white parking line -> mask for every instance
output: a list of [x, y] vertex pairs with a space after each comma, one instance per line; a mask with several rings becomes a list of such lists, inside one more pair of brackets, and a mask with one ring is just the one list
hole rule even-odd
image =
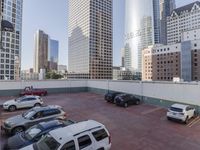
[[196, 118], [186, 126], [191, 127], [193, 126], [199, 122], [200, 122], [200, 117], [199, 116]]
[[164, 109], [160, 107], [156, 107], [158, 108], [151, 109], [143, 112], [140, 114], [144, 115], [154, 112], [158, 110]]

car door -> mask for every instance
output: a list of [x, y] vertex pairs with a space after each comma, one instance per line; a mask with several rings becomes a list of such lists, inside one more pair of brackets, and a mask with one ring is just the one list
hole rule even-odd
[[89, 134], [85, 133], [82, 134], [80, 134], [76, 136], [76, 139], [78, 144], [79, 150], [95, 150], [95, 145], [94, 140], [93, 142]]
[[29, 97], [27, 103], [28, 106], [26, 107], [33, 107], [35, 105], [36, 99], [35, 97]]
[[44, 110], [43, 112], [43, 116], [42, 120], [45, 121], [51, 120], [58, 117], [60, 115], [57, 115], [61, 112], [59, 110], [55, 109], [47, 109], [49, 110]]
[[28, 98], [26, 97], [24, 97], [18, 101], [18, 103], [17, 107], [20, 108], [26, 108], [28, 105]]
[[40, 111], [36, 112], [30, 119], [29, 122], [27, 122], [25, 126], [27, 127], [25, 128], [28, 128], [32, 126], [41, 122], [43, 117], [42, 111]]

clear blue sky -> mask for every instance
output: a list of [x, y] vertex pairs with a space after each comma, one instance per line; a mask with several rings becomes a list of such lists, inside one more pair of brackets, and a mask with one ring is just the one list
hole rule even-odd
[[[67, 65], [67, 61], [68, 55], [67, 57], [68, 46], [67, 35], [68, 37], [67, 30], [67, 14], [68, 10], [67, 9], [68, 5], [67, 4], [68, 0], [24, 0], [23, 13], [22, 47], [22, 69], [28, 69], [33, 66], [34, 46], [34, 33], [39, 29], [44, 30], [48, 34], [49, 34], [51, 38], [59, 41], [59, 64]], [[113, 12], [114, 21], [113, 19], [114, 28], [113, 30], [114, 32], [113, 37], [113, 51], [114, 65], [120, 65], [120, 59], [121, 49], [124, 44], [123, 38], [124, 34], [124, 0], [113, 0], [114, 5], [113, 6], [114, 9]], [[197, 0], [176, 0], [177, 5], [178, 7]]]

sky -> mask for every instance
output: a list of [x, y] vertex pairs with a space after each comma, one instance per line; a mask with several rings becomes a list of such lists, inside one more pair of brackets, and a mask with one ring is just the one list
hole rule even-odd
[[[67, 5], [68, 0], [23, 0], [23, 12], [22, 35], [22, 69], [28, 69], [33, 67], [34, 47], [34, 35], [39, 28], [49, 35], [51, 39], [59, 40], [59, 64], [67, 65], [68, 61], [68, 33], [67, 29], [68, 9], [68, 3]], [[121, 49], [124, 45], [124, 0], [113, 0], [113, 65], [120, 65], [121, 63], [120, 61]], [[177, 7], [196, 1], [197, 0], [176, 0]]]

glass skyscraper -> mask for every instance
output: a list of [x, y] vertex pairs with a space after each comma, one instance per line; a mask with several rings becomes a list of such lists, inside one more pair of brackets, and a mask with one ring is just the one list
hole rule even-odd
[[125, 56], [125, 68], [134, 71], [135, 73], [139, 72], [140, 73], [141, 72], [142, 64], [142, 50], [150, 45], [161, 42], [160, 41], [160, 17], [159, 0], [126, 0], [125, 3]]
[[2, 19], [6, 20], [13, 24], [14, 28], [14, 32], [2, 32], [2, 44], [0, 52], [0, 80], [17, 80], [20, 78], [21, 62], [21, 48], [22, 28], [22, 14], [23, 0], [4, 0], [3, 2], [2, 0], [3, 11], [2, 15], [3, 17]]
[[49, 70], [57, 70], [58, 68], [58, 57], [59, 43], [57, 40], [54, 40], [50, 39], [49, 41], [50, 45], [48, 55], [48, 64], [49, 62], [48, 66]]
[[112, 19], [112, 0], [69, 0], [69, 36], [68, 65], [68, 70], [70, 73], [67, 78], [78, 78], [101, 79], [112, 79]]

